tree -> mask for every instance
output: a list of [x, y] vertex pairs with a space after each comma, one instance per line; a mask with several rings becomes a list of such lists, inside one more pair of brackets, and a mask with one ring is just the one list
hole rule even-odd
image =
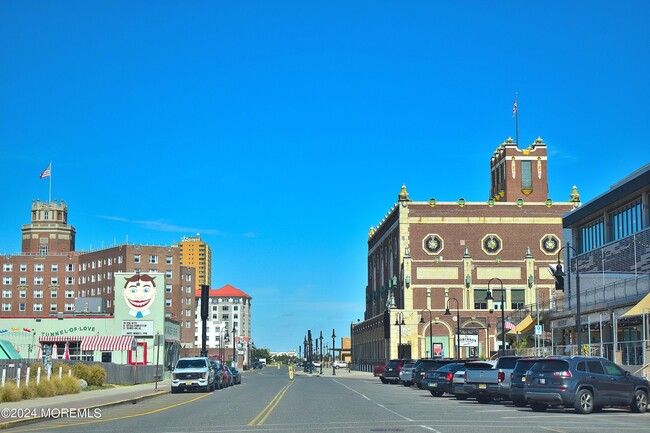
[[254, 348], [251, 352], [251, 356], [253, 361], [256, 361], [260, 359], [266, 359], [268, 363], [272, 361], [272, 356], [271, 358], [270, 351], [266, 348]]

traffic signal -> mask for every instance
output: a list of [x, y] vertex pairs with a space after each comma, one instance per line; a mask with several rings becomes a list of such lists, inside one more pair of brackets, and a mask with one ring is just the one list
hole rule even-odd
[[553, 276], [555, 280], [555, 289], [560, 291], [564, 291], [564, 277], [565, 275], [562, 269], [562, 265], [558, 263], [554, 272], [553, 271]]

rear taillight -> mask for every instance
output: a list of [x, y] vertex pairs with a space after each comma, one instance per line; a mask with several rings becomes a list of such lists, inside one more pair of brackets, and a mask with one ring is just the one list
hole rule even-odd
[[505, 380], [505, 373], [503, 371], [499, 371], [498, 374], [498, 382], [501, 383]]
[[553, 376], [556, 377], [568, 378], [572, 377], [572, 373], [571, 375], [570, 371], [555, 371], [557, 372], [553, 372]]
[[454, 374], [450, 372], [446, 374], [446, 380], [448, 381], [452, 381], [453, 379]]

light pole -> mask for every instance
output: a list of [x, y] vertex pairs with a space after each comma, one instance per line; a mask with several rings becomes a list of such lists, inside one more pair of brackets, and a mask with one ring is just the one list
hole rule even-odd
[[232, 334], [233, 350], [233, 366], [236, 367], [237, 367], [236, 347], [236, 328], [233, 324]]
[[224, 346], [223, 351], [222, 362], [225, 366], [225, 361], [226, 349], [225, 345], [229, 342], [229, 335], [227, 327], [226, 327], [225, 331], [224, 340]]
[[460, 341], [459, 334], [460, 336], [459, 329], [460, 325], [459, 304], [458, 300], [454, 297], [450, 297], [447, 301], [446, 309], [444, 315], [451, 315], [449, 307], [449, 301], [453, 300], [456, 304], [457, 315], [456, 316], [457, 321], [456, 328], [456, 338], [454, 343], [455, 351], [455, 355], [457, 359], [460, 359]]
[[322, 376], [323, 372], [323, 340], [322, 329], [320, 332], [320, 335], [318, 339], [320, 340], [320, 373]]
[[490, 285], [493, 280], [497, 280], [500, 284], [501, 298], [501, 354], [502, 357], [505, 353], [505, 313], [504, 306], [505, 302], [503, 284], [502, 279], [495, 277], [488, 280], [488, 286], [487, 295], [485, 299], [486, 301], [490, 300], [495, 301], [490, 290]]
[[420, 324], [424, 324], [424, 313], [426, 310], [429, 314], [429, 352], [427, 353], [431, 353], [432, 357], [433, 357], [432, 333], [431, 316], [431, 310], [427, 308], [426, 308], [421, 311], [421, 317]]
[[398, 353], [398, 358], [401, 359], [402, 357], [402, 348], [401, 337], [402, 333], [401, 332], [401, 327], [405, 325], [404, 317], [402, 312], [398, 312], [396, 316], [396, 320], [395, 325], [400, 327], [399, 328], [399, 332]]
[[335, 340], [336, 336], [335, 333], [335, 329], [333, 329], [332, 336], [332, 374], [335, 375], [336, 375], [336, 370], [334, 362], [335, 354]]
[[[580, 276], [577, 258], [578, 254], [577, 250], [568, 243], [558, 251], [556, 271], [553, 274], [557, 281], [558, 277], [562, 278], [567, 275], [569, 294], [570, 292], [571, 270], [571, 262], [570, 251], [572, 250], [576, 257], [576, 326], [575, 324], [576, 342], [578, 351], [577, 354], [581, 356], [581, 319], [580, 290]], [[565, 248], [570, 250], [568, 259], [567, 274], [564, 273], [560, 262], [560, 254]], [[556, 289], [563, 290], [563, 283], [559, 288], [557, 283], [556, 285]]]
[[[308, 357], [307, 352], [308, 349], [307, 344], [307, 338], [305, 335], [304, 337], [303, 343], [304, 347], [304, 353], [305, 361], [308, 361]], [[305, 365], [306, 367], [306, 362]]]

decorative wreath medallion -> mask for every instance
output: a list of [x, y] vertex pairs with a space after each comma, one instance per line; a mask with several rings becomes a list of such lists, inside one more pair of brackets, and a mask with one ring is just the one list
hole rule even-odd
[[502, 249], [503, 243], [500, 237], [495, 234], [490, 234], [485, 236], [482, 240], [481, 247], [485, 253], [491, 255], [495, 255], [499, 253]]
[[429, 234], [423, 239], [422, 244], [423, 249], [427, 254], [432, 255], [438, 255], [444, 248], [444, 242], [442, 238], [437, 234]]
[[549, 255], [556, 255], [560, 247], [560, 242], [558, 238], [553, 234], [547, 234], [540, 239], [540, 248], [544, 254]]

